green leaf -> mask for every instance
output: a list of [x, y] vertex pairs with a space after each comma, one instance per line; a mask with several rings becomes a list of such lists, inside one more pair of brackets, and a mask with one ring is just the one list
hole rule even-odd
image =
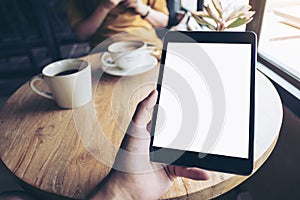
[[250, 19], [243, 18], [239, 18], [237, 19], [227, 26], [227, 28], [234, 28], [240, 26], [249, 22], [252, 20], [252, 17], [250, 21], [248, 20]]

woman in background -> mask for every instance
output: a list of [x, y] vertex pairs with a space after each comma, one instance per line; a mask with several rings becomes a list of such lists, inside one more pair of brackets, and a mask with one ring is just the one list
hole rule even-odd
[[166, 27], [168, 23], [168, 10], [165, 0], [70, 0], [68, 7], [68, 14], [70, 18], [72, 28], [73, 28], [81, 41], [89, 41], [92, 47], [94, 47], [103, 41], [119, 33], [128, 33], [136, 39], [142, 40], [153, 45], [161, 45], [161, 41], [159, 40], [153, 27]]

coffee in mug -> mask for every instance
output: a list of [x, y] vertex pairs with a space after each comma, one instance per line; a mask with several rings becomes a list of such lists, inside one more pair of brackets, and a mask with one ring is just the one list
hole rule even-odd
[[72, 70], [68, 70], [60, 72], [54, 76], [63, 76], [71, 74], [78, 72], [78, 70], [76, 69], [70, 69]]
[[[58, 105], [63, 108], [74, 108], [82, 106], [86, 104], [91, 101], [92, 97], [91, 64], [87, 61], [76, 59], [67, 59], [52, 63], [48, 65], [43, 69], [41, 74], [33, 77], [30, 81], [30, 86], [34, 92], [46, 98], [55, 100]], [[39, 80], [45, 81], [49, 88], [51, 92], [50, 94], [37, 88], [34, 83]]]

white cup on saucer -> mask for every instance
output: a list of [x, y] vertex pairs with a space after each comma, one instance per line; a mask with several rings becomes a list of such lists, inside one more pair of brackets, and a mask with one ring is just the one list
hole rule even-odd
[[[102, 54], [104, 55], [101, 56], [101, 60], [104, 65], [108, 67], [118, 67], [124, 70], [130, 70], [137, 67], [145, 65], [144, 64], [144, 62], [146, 58], [150, 56], [149, 52], [146, 48], [146, 43], [142, 41], [121, 41], [110, 44], [107, 49], [109, 51]], [[111, 58], [110, 60], [107, 58]]]

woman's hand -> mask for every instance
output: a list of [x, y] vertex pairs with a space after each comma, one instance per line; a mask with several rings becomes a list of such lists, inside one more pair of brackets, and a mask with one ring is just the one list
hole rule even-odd
[[[142, 0], [124, 0], [122, 3], [122, 5], [128, 8], [134, 9], [136, 13], [142, 16], [143, 16], [144, 19], [148, 21], [155, 27], [166, 27], [168, 23], [169, 16], [164, 13], [157, 10], [153, 9], [147, 5], [142, 2]], [[164, 0], [160, 0], [158, 1], [162, 1]]]
[[122, 4], [123, 5], [128, 8], [131, 8], [135, 10], [136, 12], [137, 13], [143, 16], [147, 13], [149, 9], [148, 6], [143, 3], [142, 0], [124, 0]]

